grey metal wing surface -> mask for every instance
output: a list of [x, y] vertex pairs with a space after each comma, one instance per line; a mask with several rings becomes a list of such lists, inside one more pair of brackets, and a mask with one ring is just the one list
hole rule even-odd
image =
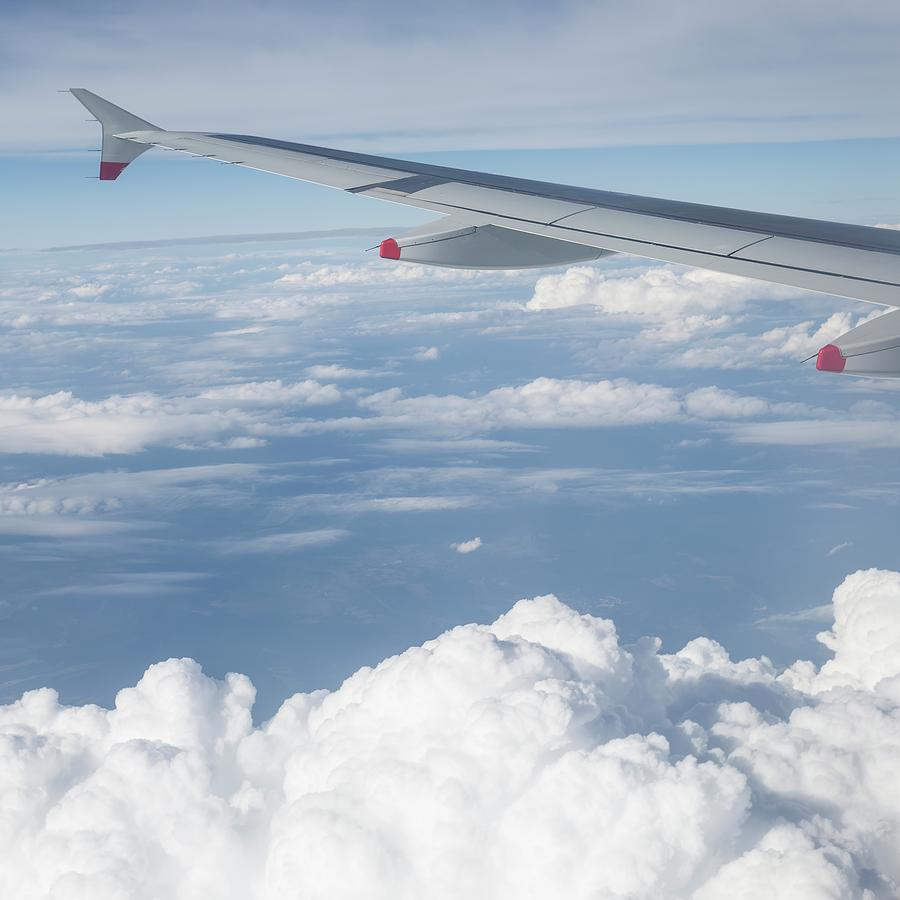
[[433, 211], [449, 218], [447, 230], [441, 224], [384, 242], [381, 254], [389, 258], [445, 265], [488, 267], [497, 260], [490, 246], [512, 267], [516, 265], [551, 265], [618, 252], [709, 269], [891, 306], [900, 306], [900, 231], [792, 217], [611, 192], [466, 170], [241, 134], [167, 131], [153, 126], [82, 88], [71, 92], [96, 115], [104, 129], [104, 152], [108, 143], [118, 150], [118, 159], [101, 161], [101, 178], [116, 178], [127, 164], [122, 149], [130, 144], [137, 148], [161, 147], [341, 189], [345, 191]]

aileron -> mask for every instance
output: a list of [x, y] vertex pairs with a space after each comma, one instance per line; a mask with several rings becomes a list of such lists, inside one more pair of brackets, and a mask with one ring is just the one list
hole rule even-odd
[[644, 243], [691, 250], [723, 256], [727, 256], [750, 244], [763, 240], [771, 235], [703, 223], [638, 214], [602, 208], [596, 208], [574, 215], [558, 224], [567, 229], [640, 241]]

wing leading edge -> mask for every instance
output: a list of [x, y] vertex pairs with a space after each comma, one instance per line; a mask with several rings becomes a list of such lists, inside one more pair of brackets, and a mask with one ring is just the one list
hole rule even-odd
[[[516, 259], [541, 244], [524, 236], [550, 239], [544, 254], [536, 254], [535, 265], [552, 265], [568, 259], [560, 244], [574, 245], [570, 259], [587, 259], [618, 251], [891, 306], [900, 306], [900, 231], [783, 216], [603, 191], [477, 172], [246, 135], [167, 131], [151, 125], [82, 88], [71, 92], [102, 122], [104, 137], [101, 171], [106, 162], [117, 163], [116, 176], [138, 154], [153, 145], [433, 211], [476, 229], [493, 226], [492, 238], [505, 234], [504, 244], [517, 246]], [[390, 244], [387, 256], [443, 265], [486, 266], [484, 250], [447, 261], [429, 258], [421, 251], [402, 255], [402, 238]], [[107, 141], [120, 158], [106, 160]], [[123, 160], [125, 147], [133, 148], [131, 158]]]

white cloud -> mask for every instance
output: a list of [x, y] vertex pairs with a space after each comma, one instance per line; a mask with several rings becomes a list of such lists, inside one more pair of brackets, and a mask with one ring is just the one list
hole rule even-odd
[[[761, 335], [760, 357], [764, 360], [778, 357], [783, 358], [804, 359], [816, 353], [823, 346], [855, 326], [853, 320], [849, 313], [834, 313], [827, 319], [821, 322], [806, 321], [789, 326], [770, 329]], [[868, 318], [874, 317], [882, 314], [883, 310], [877, 309]]]
[[190, 409], [185, 404], [169, 403], [154, 394], [114, 396], [98, 401], [81, 400], [67, 390], [39, 397], [11, 395], [0, 396], [0, 451], [8, 453], [48, 453], [68, 455], [98, 456], [109, 453], [132, 453], [152, 444], [172, 444], [189, 437], [193, 439], [209, 438], [231, 427], [226, 419], [212, 410]]
[[313, 378], [320, 381], [327, 380], [342, 380], [357, 379], [369, 377], [375, 374], [370, 370], [359, 369], [332, 364], [327, 365], [316, 365], [308, 367], [306, 371]]
[[440, 355], [439, 349], [432, 345], [431, 347], [423, 348], [417, 351], [414, 355], [414, 359], [418, 361], [433, 361], [439, 359]]
[[709, 386], [689, 392], [684, 399], [685, 408], [688, 414], [704, 419], [729, 419], [755, 417], [770, 411], [770, 404], [762, 398], [751, 396], [745, 396], [713, 386]]
[[252, 449], [267, 446], [269, 442], [264, 439], [244, 436], [238, 436], [219, 442], [209, 442], [205, 445], [211, 449]]
[[273, 552], [290, 552], [311, 547], [327, 546], [349, 537], [350, 532], [337, 528], [320, 529], [292, 532], [282, 532], [228, 543], [221, 546], [228, 552], [266, 553]]
[[[837, 685], [847, 685], [873, 691], [883, 679], [888, 680], [900, 675], [897, 662], [900, 657], [900, 619], [898, 601], [900, 597], [900, 573], [872, 569], [858, 572], [848, 577], [834, 593], [834, 625], [831, 631], [821, 633], [817, 638], [834, 652], [834, 658], [823, 666], [819, 681], [821, 688]], [[900, 680], [896, 679], [893, 691], [900, 687]]]
[[653, 265], [612, 271], [604, 267], [575, 266], [562, 273], [543, 276], [538, 280], [527, 309], [540, 310], [586, 306], [624, 322], [633, 322], [641, 326], [635, 337], [635, 347], [642, 352], [659, 346], [690, 342], [690, 346], [666, 358], [667, 363], [682, 368], [744, 369], [805, 360], [816, 353], [820, 348], [859, 324], [884, 314], [882, 307], [855, 317], [848, 312], [836, 312], [822, 320], [809, 320], [771, 328], [759, 334], [748, 334], [735, 330], [742, 318], [738, 314], [752, 302], [801, 296], [803, 291], [710, 271], [672, 266]]
[[375, 446], [397, 453], [403, 453], [416, 455], [433, 454], [475, 454], [483, 456], [502, 455], [513, 453], [534, 453], [536, 448], [526, 443], [485, 438], [455, 439], [405, 438], [385, 438], [375, 442]]
[[315, 266], [307, 265], [298, 271], [285, 274], [278, 279], [277, 284], [315, 289], [344, 288], [375, 285], [416, 284], [422, 282], [507, 282], [510, 276], [501, 271], [453, 269], [410, 264], [392, 265], [377, 262], [373, 264], [346, 264]]
[[210, 313], [220, 320], [254, 320], [262, 322], [293, 322], [306, 320], [329, 310], [350, 302], [348, 295], [340, 293], [314, 292], [302, 295], [292, 294], [282, 295], [266, 292], [249, 297], [239, 296], [226, 298], [220, 301], [208, 301], [205, 305]]
[[761, 618], [753, 624], [758, 628], [775, 628], [787, 625], [801, 625], [811, 623], [825, 624], [833, 621], [834, 613], [832, 603], [820, 605], [791, 612], [769, 614]]
[[538, 378], [522, 386], [498, 388], [480, 396], [466, 397], [452, 395], [404, 397], [399, 390], [393, 389], [372, 395], [360, 401], [361, 405], [394, 423], [427, 424], [435, 427], [468, 431], [480, 431], [508, 427], [538, 428], [545, 427], [596, 427], [638, 424], [673, 420], [682, 416], [682, 406], [676, 392], [668, 388], [621, 379], [590, 382], [549, 378]]
[[[51, 479], [45, 478], [27, 482], [12, 482], [0, 485], [0, 516], [105, 513], [120, 511], [127, 503], [164, 499], [167, 504], [192, 503], [218, 496], [226, 483], [232, 491], [236, 485], [259, 479], [263, 470], [259, 465], [230, 464], [194, 466], [138, 471], [113, 470]], [[189, 486], [190, 500], [184, 496]]]
[[363, 498], [348, 501], [342, 508], [354, 512], [366, 512], [370, 511], [385, 512], [413, 512], [461, 509], [473, 505], [474, 499], [470, 497], [458, 496], [402, 496], [400, 497], [383, 497]]
[[0, 534], [9, 534], [45, 538], [84, 538], [120, 534], [142, 526], [119, 521], [76, 517], [78, 518], [65, 518], [45, 516], [1, 516], [0, 521]]
[[729, 434], [737, 443], [837, 448], [846, 447], [877, 448], [900, 448], [900, 423], [885, 419], [850, 418], [812, 418], [808, 419], [735, 424], [729, 428]]
[[695, 896], [694, 900], [719, 900], [724, 897], [764, 897], [773, 900], [795, 900], [799, 898], [816, 898], [820, 900], [843, 900], [847, 898], [867, 896], [860, 890], [859, 877], [853, 866], [853, 859], [847, 851], [827, 840], [817, 843], [814, 827], [800, 828], [792, 824], [780, 823], [767, 832], [757, 845], [736, 860], [724, 866]]
[[353, 675], [337, 690], [294, 695], [261, 727], [250, 721], [254, 690], [246, 676], [211, 679], [192, 660], [170, 660], [150, 667], [135, 687], [119, 691], [114, 708], [61, 706], [53, 690], [30, 691], [0, 711], [0, 894], [11, 897], [71, 896], [152, 898], [429, 897], [639, 898], [802, 897], [874, 899], [895, 896], [900, 882], [900, 786], [895, 775], [900, 746], [900, 574], [872, 570], [851, 575], [834, 593], [835, 622], [828, 641], [835, 657], [820, 669], [802, 660], [780, 674], [767, 658], [734, 662], [717, 642], [704, 637], [667, 656], [651, 638], [623, 648], [612, 622], [573, 611], [550, 595], [520, 602], [491, 626], [465, 625]]
[[81, 299], [90, 299], [98, 297], [107, 292], [111, 289], [111, 285], [107, 284], [87, 283], [74, 286], [68, 289], [69, 293]]
[[[444, 491], [451, 500], [469, 494], [470, 503], [484, 502], [489, 498], [514, 498], [529, 494], [555, 494], [568, 503], [587, 502], [593, 504], [605, 496], [655, 497], [725, 493], [762, 493], [783, 490], [792, 482], [778, 480], [768, 473], [761, 477], [747, 470], [735, 469], [682, 470], [672, 469], [656, 472], [642, 468], [634, 469], [591, 467], [516, 467], [460, 465], [426, 467], [422, 465], [408, 468], [396, 467], [371, 471], [366, 477], [366, 488], [372, 492], [399, 492]], [[319, 495], [308, 495], [296, 499], [313, 503]], [[325, 495], [329, 502], [344, 495]]]
[[[619, 344], [641, 359], [664, 351], [663, 363], [680, 368], [738, 369], [768, 367], [806, 360], [828, 343], [858, 325], [884, 314], [881, 306], [856, 317], [847, 311], [835, 312], [821, 320], [810, 320], [773, 327], [760, 333], [742, 333], [739, 326], [748, 320], [752, 302], [799, 297], [805, 293], [799, 290], [715, 272], [656, 264], [648, 266], [611, 270], [605, 267], [575, 266], [563, 272], [540, 277], [526, 308], [534, 311], [582, 306], [611, 317], [614, 324], [638, 326], [630, 341]], [[685, 343], [689, 346], [674, 352], [673, 346]]]
[[337, 403], [341, 398], [341, 392], [334, 384], [323, 385], [314, 380], [307, 380], [287, 385], [280, 380], [263, 382], [249, 382], [205, 390], [198, 395], [199, 398], [243, 405], [256, 406], [322, 405]]
[[683, 328], [689, 323], [688, 334], [706, 327], [721, 327], [728, 319], [710, 318], [709, 314], [739, 309], [750, 300], [797, 296], [797, 290], [726, 274], [671, 265], [655, 266], [645, 268], [610, 271], [604, 267], [575, 266], [561, 273], [542, 276], [537, 282], [527, 308], [534, 311], [585, 305], [592, 306], [607, 314], [663, 321], [678, 320]]
[[234, 431], [265, 431], [264, 422], [253, 412], [271, 407], [316, 406], [336, 403], [342, 396], [337, 387], [310, 380], [289, 384], [277, 381], [249, 382], [208, 389], [193, 396], [164, 397], [153, 393], [117, 395], [94, 401], [83, 400], [66, 391], [34, 397], [15, 394], [0, 395], [0, 452], [97, 456], [116, 453], [134, 453], [154, 445], [195, 447], [199, 445], [237, 449], [260, 446], [260, 440], [242, 440], [255, 435], [236, 435], [237, 441], [221, 436]]
[[235, 504], [263, 474], [263, 467], [245, 464], [223, 464], [130, 472], [121, 470], [107, 471], [58, 478], [0, 484], [0, 533], [65, 538], [119, 533], [142, 527], [153, 527], [158, 523], [130, 521], [126, 518], [151, 505], [168, 509], [209, 505]]
[[[153, 393], [114, 395], [101, 400], [83, 400], [66, 391], [40, 396], [0, 395], [0, 452], [96, 456], [135, 453], [152, 446], [172, 446], [187, 450], [208, 449], [240, 450], [265, 446], [268, 438], [328, 432], [391, 428], [425, 430], [465, 436], [507, 428], [600, 428], [695, 420], [704, 421], [752, 418], [768, 414], [813, 416], [818, 412], [799, 405], [772, 404], [763, 399], [710, 386], [682, 392], [672, 388], [624, 379], [590, 381], [541, 377], [522, 385], [496, 388], [480, 395], [426, 395], [407, 397], [398, 387], [362, 396], [311, 379], [290, 383], [279, 380], [237, 383], [199, 390], [196, 394], [167, 397]], [[313, 418], [293, 410], [329, 406], [355, 394], [359, 408], [368, 415]], [[753, 432], [733, 431], [738, 440], [751, 441]], [[763, 435], [767, 426], [792, 423], [758, 423]], [[879, 424], [889, 430], [891, 423], [885, 419]]]
[[702, 420], [751, 418], [769, 413], [804, 412], [804, 407], [772, 404], [762, 398], [742, 395], [712, 386], [681, 393], [672, 388], [624, 379], [590, 381], [541, 377], [523, 385], [498, 388], [481, 395], [460, 396], [456, 395], [406, 397], [400, 389], [394, 388], [359, 399], [360, 406], [376, 414], [377, 418], [333, 421], [312, 428], [395, 426], [427, 428], [464, 433], [474, 433], [506, 428], [592, 428], [636, 425], [694, 419]]
[[884, 314], [884, 309], [878, 308], [869, 314], [856, 317], [847, 312], [837, 312], [820, 321], [809, 320], [794, 324], [770, 329], [758, 335], [733, 333], [720, 340], [709, 340], [687, 348], [673, 358], [672, 363], [678, 367], [696, 368], [705, 367], [731, 369], [753, 368], [786, 361], [801, 362], [816, 354], [821, 347], [858, 325]]
[[156, 571], [148, 572], [118, 572], [104, 575], [99, 578], [80, 583], [68, 583], [64, 585], [39, 591], [38, 597], [58, 597], [81, 596], [124, 598], [156, 598], [167, 593], [183, 593], [190, 590], [196, 582], [209, 577], [208, 573], [185, 571]]
[[474, 538], [457, 543], [451, 544], [451, 548], [460, 554], [469, 554], [481, 548], [483, 544], [481, 537], [476, 536]]
[[406, 513], [464, 509], [476, 505], [478, 498], [459, 494], [443, 495], [367, 496], [363, 494], [313, 494], [299, 495], [286, 502], [290, 507], [334, 513]]
[[642, 329], [638, 336], [640, 340], [649, 345], [660, 344], [674, 344], [693, 340], [701, 336], [707, 337], [712, 333], [726, 329], [734, 321], [730, 315], [711, 316], [701, 315], [682, 315], [674, 314], [671, 319], [660, 318], [658, 324]]
[[261, 334], [265, 333], [267, 327], [261, 326], [249, 326], [242, 328], [230, 329], [214, 332], [212, 337], [236, 337]]
[[833, 556], [842, 550], [847, 549], [853, 546], [853, 542], [842, 542], [829, 549], [826, 555], [829, 557]]

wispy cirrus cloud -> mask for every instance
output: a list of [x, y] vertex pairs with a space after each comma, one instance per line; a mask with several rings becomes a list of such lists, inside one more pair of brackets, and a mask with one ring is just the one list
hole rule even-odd
[[[73, 108], [62, 124], [45, 113], [47, 98], [76, 79], [164, 127], [264, 134], [377, 149], [420, 149], [625, 145], [893, 136], [896, 127], [882, 87], [897, 81], [897, 66], [890, 39], [899, 25], [891, 5], [869, 6], [852, 18], [842, 4], [828, 2], [817, 5], [815, 53], [802, 40], [810, 28], [808, 11], [765, 0], [757, 15], [739, 12], [725, 18], [711, 0], [701, 0], [685, 14], [660, 3], [638, 9], [563, 2], [532, 9], [526, 22], [517, 5], [503, 1], [486, 10], [470, 1], [421, 9], [404, 2], [395, 6], [389, 19], [365, 4], [353, 2], [341, 16], [324, 15], [318, 8], [277, 3], [261, 8], [240, 3], [226, 9], [197, 8], [193, 27], [174, 34], [164, 26], [178, 8], [167, 1], [158, 16], [139, 6], [120, 11], [114, 40], [102, 26], [109, 21], [102, 9], [59, 6], [47, 17], [27, 5], [10, 11], [0, 43], [9, 73], [1, 99], [8, 115], [7, 148], [84, 147], [83, 115]], [[271, 92], [273, 74], [283, 83], [303, 83], [313, 73], [328, 73], [329, 91]], [[160, 70], [155, 53], [164, 42], [178, 66]], [[396, 105], [383, 86], [404, 83], [406, 103]], [[472, 61], [490, 59], [495, 77], [486, 81]], [[43, 45], [41, 64], [17, 48]], [[852, 27], [856, 36], [853, 54], [840, 39]], [[692, 66], [682, 65], [685, 43], [692, 47]], [[253, 98], [242, 104], [240, 122], [235, 120], [235, 98]], [[729, 65], [722, 67], [719, 47], [730, 47]], [[545, 61], [539, 73], [530, 62], [537, 57]], [[442, 74], [452, 68], [456, 74], [451, 85]]]
[[311, 548], [331, 545], [349, 537], [350, 531], [333, 527], [300, 531], [280, 532], [228, 542], [223, 542], [219, 546], [223, 552], [256, 553], [288, 553]]
[[188, 466], [168, 469], [108, 470], [77, 475], [0, 484], [0, 532], [5, 535], [53, 539], [97, 538], [103, 535], [124, 536], [143, 530], [160, 528], [157, 518], [164, 510], [169, 513], [189, 507], [226, 507], [247, 496], [252, 485], [265, 477], [264, 467], [248, 464], [227, 463], [216, 465]]
[[900, 446], [900, 423], [885, 419], [874, 419], [861, 416], [848, 418], [811, 419], [738, 423], [728, 429], [729, 437], [738, 443], [802, 447], [810, 446], [831, 449], [853, 448], [862, 449], [895, 448]]

